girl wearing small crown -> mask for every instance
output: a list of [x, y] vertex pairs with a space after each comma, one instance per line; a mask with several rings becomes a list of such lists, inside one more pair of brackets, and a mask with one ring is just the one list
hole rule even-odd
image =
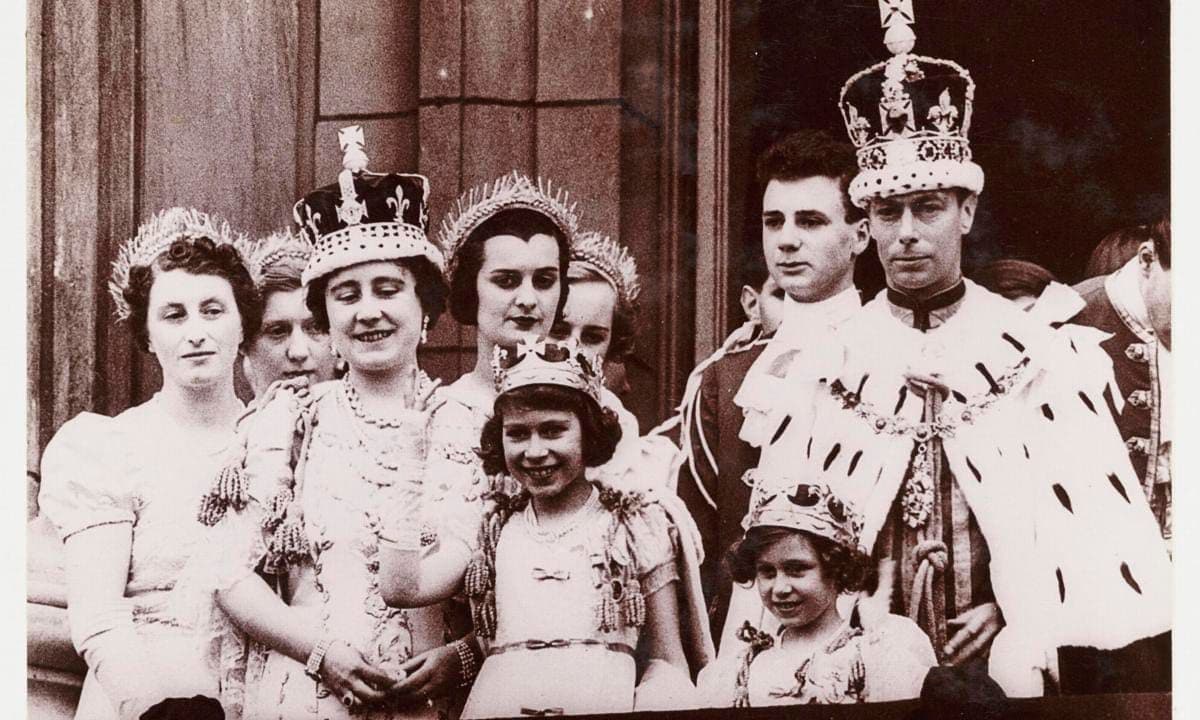
[[540, 342], [497, 352], [497, 401], [480, 439], [485, 470], [493, 476], [482, 521], [473, 537], [445, 538], [437, 551], [422, 557], [411, 533], [400, 536], [388, 551], [384, 585], [387, 601], [403, 606], [421, 606], [463, 590], [470, 599], [476, 632], [487, 644], [486, 657], [464, 711], [464, 717], [503, 716], [537, 713], [629, 712], [634, 709], [689, 706], [693, 692], [679, 631], [681, 610], [677, 594], [676, 534], [663, 508], [639, 495], [588, 482], [584, 470], [607, 462], [621, 435], [614, 414], [600, 407], [598, 359], [579, 352], [574, 346]]
[[567, 292], [564, 280], [578, 220], [565, 192], [514, 172], [463, 194], [441, 226], [439, 241], [447, 256], [445, 278], [449, 288], [448, 309], [459, 324], [475, 328], [477, 350], [475, 366], [440, 392], [441, 405], [434, 412], [429, 433], [430, 450], [425, 481], [445, 500], [428, 512], [437, 525], [460, 535], [473, 535], [481, 512], [480, 500], [489, 485], [479, 458], [478, 442], [483, 425], [491, 415], [496, 396], [491, 363], [495, 346], [515, 345], [525, 338], [543, 335], [561, 313]]
[[423, 482], [429, 404], [436, 401], [436, 385], [418, 368], [417, 349], [445, 305], [440, 252], [424, 235], [428, 180], [420, 175], [367, 173], [359, 135], [352, 128], [342, 133], [346, 169], [338, 183], [314, 190], [296, 204], [295, 215], [312, 249], [302, 274], [308, 309], [349, 369], [345, 378], [312, 386], [292, 380], [269, 388], [241, 427], [243, 445], [218, 476], [200, 508], [201, 521], [213, 525], [210, 585], [232, 624], [252, 641], [248, 657], [241, 650], [239, 633], [221, 631], [223, 691], [228, 713], [256, 720], [365, 717], [379, 720], [437, 717], [441, 709], [434, 704], [461, 680], [460, 651], [445, 641], [441, 607], [399, 610], [384, 605], [378, 583], [380, 533], [388, 508], [430, 505]]
[[137, 718], [153, 706], [189, 717], [220, 717], [216, 665], [195, 618], [205, 611], [190, 605], [177, 580], [202, 547], [204, 527], [195, 521], [195, 507], [233, 438], [235, 423], [244, 408], [234, 393], [233, 369], [241, 344], [257, 332], [262, 306], [240, 250], [244, 243], [223, 224], [198, 211], [175, 208], [156, 214], [121, 251], [114, 265], [110, 288], [119, 318], [127, 321], [137, 344], [155, 357], [162, 372], [163, 386], [151, 399], [112, 418], [85, 412], [64, 424], [44, 452], [40, 506], [65, 542], [69, 621], [73, 642], [89, 667], [76, 718]]
[[[870, 560], [855, 548], [858, 520], [852, 509], [824, 486], [792, 482], [764, 483], [757, 477], [745, 535], [727, 552], [726, 563], [733, 581], [754, 587], [779, 627], [775, 634], [766, 633], [746, 622], [738, 634], [745, 648], [736, 653], [723, 650], [722, 658], [702, 672], [698, 683], [705, 707], [753, 707], [773, 705], [879, 702], [919, 697], [927, 670], [937, 664], [929, 639], [912, 620], [888, 613], [888, 594], [858, 598], [844, 617], [838, 606], [843, 593], [858, 591], [873, 582]], [[879, 580], [878, 587], [890, 587], [890, 579]]]

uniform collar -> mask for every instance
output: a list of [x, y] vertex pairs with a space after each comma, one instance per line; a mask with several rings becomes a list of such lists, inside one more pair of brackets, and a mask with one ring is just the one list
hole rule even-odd
[[956, 311], [966, 292], [966, 286], [964, 280], [960, 278], [956, 284], [926, 299], [922, 300], [888, 286], [885, 296], [893, 309], [893, 314], [897, 315], [918, 330], [924, 331], [941, 324]]
[[1141, 289], [1139, 277], [1140, 273], [1139, 257], [1135, 257], [1105, 279], [1105, 290], [1111, 303], [1124, 323], [1144, 342], [1150, 342], [1157, 339], [1150, 323], [1149, 315]]
[[862, 302], [857, 288], [852, 285], [839, 293], [828, 298], [814, 302], [801, 302], [787, 296], [785, 300], [781, 325], [775, 337], [789, 336], [798, 331], [802, 332], [814, 322], [819, 322], [826, 325], [837, 325], [862, 308]]

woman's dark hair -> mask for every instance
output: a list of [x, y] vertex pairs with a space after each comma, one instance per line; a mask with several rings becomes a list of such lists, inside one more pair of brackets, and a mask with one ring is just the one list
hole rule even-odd
[[811, 542], [816, 550], [826, 577], [831, 578], [838, 592], [853, 592], [861, 590], [873, 590], [877, 580], [872, 563], [868, 557], [856, 551], [842, 546], [827, 538], [804, 531], [774, 526], [757, 526], [749, 529], [741, 540], [736, 541], [726, 553], [725, 562], [731, 577], [737, 583], [746, 584], [755, 581], [757, 559], [766, 549], [778, 542], [796, 534], [802, 534]]
[[123, 290], [123, 296], [130, 309], [130, 328], [137, 343], [144, 350], [149, 351], [147, 320], [150, 292], [155, 279], [155, 271], [164, 272], [179, 269], [195, 275], [213, 275], [225, 279], [231, 287], [243, 329], [243, 347], [255, 337], [259, 330], [263, 312], [262, 299], [239, 253], [233, 245], [226, 243], [217, 244], [208, 236], [190, 236], [175, 240], [150, 266], [138, 265], [130, 269], [128, 286]]
[[[433, 327], [444, 310], [446, 301], [446, 287], [440, 271], [431, 261], [422, 256], [411, 256], [386, 261], [409, 270], [415, 278], [415, 291], [420, 305], [424, 314], [429, 317], [429, 328]], [[329, 319], [325, 299], [325, 293], [331, 278], [339, 271], [335, 270], [313, 280], [308, 284], [305, 299], [306, 304], [312, 314], [317, 329], [323, 332], [329, 332]]]
[[979, 270], [975, 275], [974, 280], [987, 289], [1011, 300], [1024, 296], [1039, 297], [1048, 285], [1056, 279], [1050, 271], [1035, 263], [1018, 259], [1004, 258], [992, 261]]
[[611, 459], [622, 434], [618, 418], [611, 409], [602, 408], [581, 391], [558, 385], [545, 384], [519, 387], [499, 396], [496, 401], [493, 415], [485, 424], [481, 432], [480, 451], [484, 471], [489, 475], [507, 472], [503, 444], [503, 417], [506, 412], [516, 409], [570, 411], [580, 419], [583, 461], [586, 467], [598, 467]]
[[450, 280], [449, 305], [452, 317], [462, 325], [473, 326], [477, 324], [478, 307], [477, 278], [483, 263], [486, 240], [501, 235], [511, 235], [528, 241], [535, 235], [542, 234], [554, 237], [559, 249], [560, 298], [553, 321], [561, 318], [568, 292], [567, 274], [570, 255], [569, 241], [562, 231], [548, 216], [534, 210], [519, 208], [499, 212], [482, 223], [469, 234], [458, 250], [454, 272]]
[[[636, 323], [640, 313], [640, 308], [636, 300], [633, 304], [621, 302], [619, 293], [614, 289], [615, 298], [609, 346], [604, 359], [615, 362], [623, 362], [632, 352], [635, 346], [637, 328]], [[584, 266], [570, 271], [567, 285], [580, 282], [601, 282], [612, 287], [604, 276], [588, 267]]]

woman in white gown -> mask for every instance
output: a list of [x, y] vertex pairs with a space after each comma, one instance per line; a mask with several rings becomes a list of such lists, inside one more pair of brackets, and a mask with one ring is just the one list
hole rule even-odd
[[[63, 425], [45, 451], [40, 505], [66, 544], [69, 618], [73, 642], [90, 667], [76, 715], [79, 719], [135, 718], [167, 698], [217, 698], [216, 663], [193, 620], [199, 614], [174, 591], [177, 580], [202, 543], [204, 528], [196, 519], [195, 510], [234, 435], [235, 421], [244, 409], [234, 393], [233, 368], [241, 344], [257, 332], [261, 311], [260, 299], [227, 227], [196, 211], [174, 208], [154, 216], [121, 251], [110, 284], [119, 317], [127, 320], [137, 342], [157, 359], [163, 375], [163, 387], [148, 401], [111, 418], [85, 412]], [[220, 707], [197, 700], [182, 717], [220, 717]]]
[[420, 175], [367, 173], [360, 139], [352, 130], [342, 137], [347, 156], [341, 182], [315, 190], [296, 204], [296, 217], [314, 249], [303, 273], [307, 303], [318, 328], [328, 332], [333, 348], [349, 365], [345, 378], [302, 389], [286, 384], [270, 389], [244, 425], [244, 448], [221, 473], [200, 514], [214, 526], [212, 588], [229, 619], [255, 642], [245, 658], [234, 634], [221, 636], [224, 698], [231, 712], [256, 720], [318, 718], [436, 718], [444, 709], [435, 704], [461, 677], [459, 650], [445, 644], [441, 607], [396, 611], [380, 599], [377, 574], [381, 516], [389, 507], [422, 505], [427, 403], [437, 386], [417, 366], [417, 347], [445, 305], [440, 252], [424, 235], [429, 182]]

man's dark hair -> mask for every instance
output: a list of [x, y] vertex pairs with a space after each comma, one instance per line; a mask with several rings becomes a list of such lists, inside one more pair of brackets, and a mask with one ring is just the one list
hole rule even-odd
[[1152, 237], [1156, 254], [1162, 267], [1169, 270], [1171, 266], [1171, 223], [1169, 217], [1164, 217], [1153, 225]]
[[789, 134], [774, 143], [759, 157], [756, 167], [756, 175], [760, 190], [764, 190], [771, 180], [790, 182], [818, 176], [836, 179], [841, 190], [846, 222], [855, 222], [865, 217], [864, 211], [853, 204], [848, 195], [849, 184], [859, 171], [854, 150], [848, 143], [835, 140], [829, 133], [822, 130], [799, 130]]
[[1010, 258], [1003, 258], [992, 261], [979, 270], [972, 279], [989, 290], [1011, 300], [1024, 296], [1040, 297], [1047, 285], [1055, 281], [1054, 275], [1047, 269], [1035, 263], [1023, 260]]
[[1092, 251], [1085, 267], [1084, 276], [1087, 278], [1108, 275], [1119, 269], [1137, 254], [1138, 248], [1147, 241], [1151, 241], [1161, 264], [1166, 269], [1170, 269], [1170, 221], [1166, 217], [1154, 224], [1124, 227], [1114, 231], [1105, 236]]

